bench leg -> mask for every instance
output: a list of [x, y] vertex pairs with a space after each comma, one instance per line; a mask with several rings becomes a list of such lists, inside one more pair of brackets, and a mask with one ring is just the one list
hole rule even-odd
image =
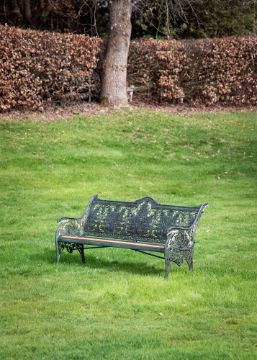
[[193, 259], [191, 256], [190, 258], [186, 260], [189, 268], [189, 270], [193, 271]]
[[171, 260], [169, 258], [165, 258], [165, 276], [164, 276], [166, 280], [168, 278], [171, 268]]
[[56, 243], [56, 262], [59, 263], [62, 250], [61, 247], [57, 241]]
[[78, 248], [81, 257], [82, 263], [85, 263], [84, 246], [83, 243], [79, 248], [79, 250]]

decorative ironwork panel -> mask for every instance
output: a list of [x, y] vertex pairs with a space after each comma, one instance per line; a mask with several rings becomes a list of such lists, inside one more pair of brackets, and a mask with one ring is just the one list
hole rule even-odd
[[181, 266], [184, 260], [190, 261], [193, 255], [194, 243], [193, 235], [193, 231], [192, 229], [188, 230], [172, 229], [168, 234], [165, 251], [166, 254], [166, 258], [170, 261], [174, 261], [177, 265]]
[[87, 210], [85, 215], [82, 220], [84, 234], [96, 236], [102, 236], [119, 238], [136, 241], [138, 240], [164, 243], [167, 238], [167, 232], [172, 227], [188, 227], [192, 225], [199, 211], [199, 207], [192, 208], [158, 204], [156, 201], [149, 197], [142, 198], [134, 202], [123, 202], [102, 200], [95, 196], [91, 201], [90, 206]]

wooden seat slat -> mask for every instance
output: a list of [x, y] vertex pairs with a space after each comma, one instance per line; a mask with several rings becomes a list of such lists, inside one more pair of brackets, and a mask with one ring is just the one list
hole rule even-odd
[[88, 237], [84, 237], [68, 236], [62, 236], [62, 239], [65, 240], [78, 240], [92, 242], [111, 243], [123, 244], [137, 246], [141, 247], [146, 246], [150, 248], [157, 249], [163, 249], [166, 247], [163, 245], [153, 244], [137, 242], [122, 241], [114, 239], [105, 239]]

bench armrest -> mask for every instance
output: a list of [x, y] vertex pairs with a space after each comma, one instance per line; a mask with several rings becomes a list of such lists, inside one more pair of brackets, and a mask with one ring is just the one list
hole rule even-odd
[[183, 228], [175, 227], [170, 229], [167, 234], [167, 239], [165, 245], [165, 258], [170, 261], [174, 261], [177, 265], [181, 266], [184, 260], [189, 260], [193, 258], [194, 240], [193, 235], [194, 231], [194, 227], [192, 225], [191, 227]]
[[77, 220], [80, 218], [66, 217], [61, 217], [57, 218], [57, 223], [61, 222], [63, 220]]
[[64, 236], [79, 236], [81, 231], [81, 218], [73, 218], [67, 217], [63, 217], [58, 219], [58, 224], [56, 232], [56, 239], [57, 241], [59, 237]]
[[193, 239], [194, 227], [192, 226], [190, 227], [183, 227], [185, 228], [177, 227], [171, 228], [168, 232], [167, 237], [166, 244], [174, 249], [182, 250], [188, 250], [194, 247], [194, 237]]

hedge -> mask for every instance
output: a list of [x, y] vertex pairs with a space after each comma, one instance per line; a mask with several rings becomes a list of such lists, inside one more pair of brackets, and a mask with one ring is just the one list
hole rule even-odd
[[[257, 37], [252, 35], [247, 37], [228, 37], [221, 39], [210, 39], [186, 41], [169, 40], [165, 41], [148, 40], [132, 41], [130, 49], [128, 69], [128, 83], [135, 86], [135, 97], [141, 94], [150, 101], [171, 102], [212, 105], [217, 103], [227, 105], [257, 105]], [[7, 111], [13, 109], [42, 109], [46, 103], [64, 103], [75, 100], [93, 100], [99, 98], [101, 65], [104, 52], [104, 42], [97, 38], [92, 38], [83, 35], [63, 34], [20, 29], [7, 26], [0, 26], [0, 111]]]
[[99, 88], [100, 84], [95, 82], [97, 72], [96, 71], [100, 48], [101, 40], [81, 35], [63, 34], [26, 30], [5, 26], [0, 26], [0, 109], [3, 111], [17, 108], [40, 109], [47, 102], [60, 102], [82, 98], [85, 85], [88, 85], [88, 97], [95, 87]]
[[132, 42], [131, 46], [129, 66], [129, 81], [140, 88], [147, 89], [148, 96], [161, 101], [211, 105], [218, 103], [225, 105], [257, 105], [257, 36], [249, 37], [228, 37], [220, 39], [210, 39], [186, 41], [159, 41], [151, 40], [136, 42]]

